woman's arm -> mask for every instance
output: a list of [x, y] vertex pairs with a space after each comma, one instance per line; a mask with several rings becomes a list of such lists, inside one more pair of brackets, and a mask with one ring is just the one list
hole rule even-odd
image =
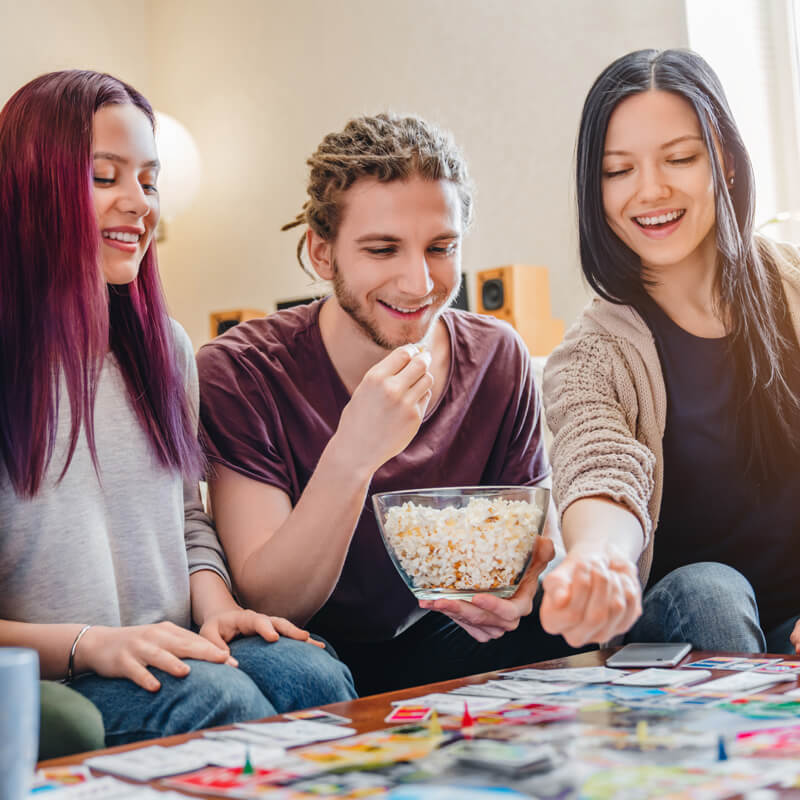
[[[93, 672], [105, 677], [128, 678], [149, 691], [157, 691], [161, 684], [146, 667], [153, 666], [177, 677], [184, 677], [191, 669], [182, 659], [190, 658], [221, 663], [228, 662], [235, 663], [226, 647], [222, 650], [207, 639], [168, 622], [157, 624], [123, 627], [92, 626], [84, 632], [74, 649], [73, 674]], [[0, 620], [0, 645], [32, 648], [39, 653], [42, 678], [57, 679], [67, 676], [70, 655], [79, 633], [83, 630], [85, 624], [39, 624]]]
[[544, 596], [541, 611], [542, 624], [548, 632], [562, 634], [572, 646], [581, 646], [590, 642], [603, 642], [627, 631], [641, 613], [641, 589], [635, 564], [642, 549], [644, 538], [640, 522], [626, 507], [606, 497], [599, 496], [579, 499], [568, 507], [562, 516], [562, 532], [568, 556], [543, 580]]
[[40, 666], [40, 674], [43, 679], [61, 679], [67, 675], [69, 656], [74, 641], [84, 625], [79, 623], [73, 624], [34, 624], [2, 620], [0, 624], [0, 647], [23, 647], [36, 650], [39, 654]]
[[655, 455], [635, 437], [638, 409], [636, 392], [622, 356], [612, 337], [574, 333], [551, 355], [545, 371], [544, 390], [546, 417], [555, 437], [550, 451], [554, 474], [554, 495], [562, 515], [562, 533], [567, 551], [567, 558], [545, 579], [541, 618], [547, 632], [562, 634], [572, 646], [605, 641], [627, 631], [641, 612], [641, 591], [636, 564], [649, 538], [651, 523], [647, 506], [654, 487]]

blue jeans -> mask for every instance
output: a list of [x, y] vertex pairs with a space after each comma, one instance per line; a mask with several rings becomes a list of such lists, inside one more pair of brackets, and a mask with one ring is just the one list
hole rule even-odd
[[690, 642], [695, 650], [711, 650], [753, 653], [767, 652], [785, 654], [796, 652], [788, 639], [799, 616], [794, 616], [768, 631], [762, 630], [756, 598], [752, 587], [745, 577], [732, 567], [714, 562], [701, 562], [680, 567], [669, 573], [645, 593], [643, 600], [643, 613], [625, 637], [625, 642]]
[[283, 637], [272, 644], [254, 636], [231, 641], [230, 649], [240, 667], [187, 659], [192, 671], [184, 678], [175, 678], [156, 668], [150, 669], [162, 684], [156, 693], [149, 692], [127, 679], [110, 679], [91, 674], [77, 678], [69, 685], [94, 703], [101, 712], [106, 733], [106, 745], [111, 746], [243, 721], [263, 718], [291, 710], [354, 699], [356, 695], [349, 669], [332, 654], [311, 644]]

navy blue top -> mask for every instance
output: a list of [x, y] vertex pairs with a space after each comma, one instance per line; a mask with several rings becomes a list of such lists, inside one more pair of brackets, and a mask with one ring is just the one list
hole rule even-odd
[[744, 476], [744, 460], [737, 435], [734, 366], [728, 338], [702, 338], [692, 335], [674, 323], [654, 301], [640, 310], [654, 337], [663, 372], [667, 395], [666, 429], [663, 440], [664, 460], [664, 487], [659, 522], [655, 535], [653, 564], [648, 587], [679, 566], [704, 561], [715, 561], [733, 566], [749, 580], [756, 593], [762, 626], [767, 631], [800, 611], [800, 469], [787, 475], [782, 484], [762, 491]]

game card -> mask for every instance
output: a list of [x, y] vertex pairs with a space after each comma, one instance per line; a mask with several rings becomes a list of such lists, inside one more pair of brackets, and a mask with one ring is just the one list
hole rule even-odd
[[451, 747], [451, 751], [460, 763], [500, 772], [514, 776], [551, 768], [557, 759], [556, 751], [549, 745], [540, 745], [478, 739], [459, 742]]
[[497, 673], [504, 679], [530, 679], [548, 682], [604, 683], [609, 682], [626, 674], [625, 670], [614, 669], [602, 666], [595, 667], [560, 668], [552, 669], [545, 669], [527, 668]]
[[432, 716], [433, 710], [430, 706], [410, 705], [401, 705], [396, 707], [385, 717], [384, 721], [388, 723], [395, 723], [400, 724], [405, 723], [422, 722], [427, 720]]
[[778, 663], [782, 659], [774, 658], [742, 658], [730, 665], [729, 669], [733, 671], [744, 671], [763, 668]]
[[146, 782], [159, 778], [196, 770], [207, 765], [206, 757], [190, 751], [182, 751], [177, 747], [164, 747], [155, 745], [120, 753], [91, 757], [84, 761], [85, 765], [94, 769], [137, 781]]
[[788, 680], [794, 680], [794, 674], [766, 674], [761, 672], [747, 671], [736, 673], [701, 684], [696, 688], [703, 692], [753, 692], [777, 683]]
[[747, 671], [779, 659], [750, 659], [742, 657], [736, 657], [716, 656], [682, 665], [682, 669], [711, 669], [737, 671]]
[[352, 719], [320, 709], [306, 709], [298, 711], [284, 713], [283, 716], [291, 720], [303, 720], [340, 725], [352, 722]]
[[253, 767], [271, 768], [287, 759], [287, 753], [283, 747], [254, 744], [231, 740], [202, 738], [189, 740], [183, 744], [168, 748], [172, 755], [194, 755], [205, 761], [205, 765], [209, 765], [225, 767], [242, 767], [248, 758]]
[[170, 778], [163, 782], [167, 786], [189, 792], [237, 797], [256, 797], [262, 795], [269, 796], [271, 787], [281, 786], [296, 780], [301, 777], [293, 771], [279, 769], [267, 770], [256, 768], [246, 775], [241, 768], [208, 767], [201, 770], [188, 774]]
[[186, 800], [175, 792], [162, 793], [150, 787], [131, 784], [112, 777], [104, 777], [88, 780], [82, 783], [48, 791], [39, 796], [48, 800]]
[[646, 687], [677, 686], [697, 682], [711, 677], [712, 673], [707, 670], [699, 670], [687, 671], [680, 669], [649, 668], [638, 672], [629, 674], [616, 679], [612, 683], [616, 685]]
[[463, 714], [465, 701], [471, 713], [487, 710], [493, 710], [499, 708], [508, 702], [509, 697], [483, 697], [444, 693], [433, 693], [426, 695], [392, 702], [392, 706], [413, 705], [429, 707], [436, 710], [438, 714], [449, 715]]
[[37, 770], [35, 774], [31, 793], [49, 791], [79, 784], [92, 779], [91, 773], [88, 767], [75, 765], [50, 767]]
[[347, 737], [357, 733], [354, 728], [306, 720], [297, 720], [286, 722], [246, 723], [237, 723], [235, 727], [248, 733], [260, 736], [264, 739], [264, 743], [272, 743], [286, 748]]
[[765, 666], [759, 667], [756, 671], [761, 674], [781, 674], [796, 677], [800, 676], [800, 661], [779, 661], [775, 660], [774, 662]]

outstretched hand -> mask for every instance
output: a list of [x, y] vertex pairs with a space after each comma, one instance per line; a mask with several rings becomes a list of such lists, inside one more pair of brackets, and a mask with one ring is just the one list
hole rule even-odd
[[589, 643], [605, 642], [617, 635], [627, 632], [642, 612], [641, 599], [642, 595], [636, 567], [631, 560], [611, 549], [603, 552], [575, 547], [568, 554], [564, 561], [543, 580], [544, 593], [540, 613], [543, 629], [551, 634], [561, 634], [572, 647], [579, 647]]

